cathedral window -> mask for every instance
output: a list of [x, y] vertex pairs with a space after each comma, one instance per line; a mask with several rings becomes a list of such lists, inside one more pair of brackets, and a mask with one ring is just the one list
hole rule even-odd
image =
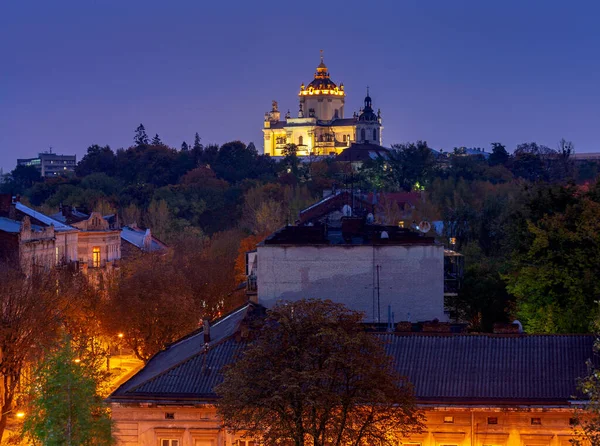
[[365, 141], [366, 139], [366, 134], [365, 129], [361, 129], [361, 141]]
[[373, 140], [376, 141], [377, 139], [377, 131], [375, 128], [373, 131]]

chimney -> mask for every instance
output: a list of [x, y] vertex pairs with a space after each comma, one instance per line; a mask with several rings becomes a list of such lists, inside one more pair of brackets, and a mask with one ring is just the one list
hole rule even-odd
[[208, 319], [204, 319], [203, 321], [203, 325], [204, 343], [206, 344], [210, 343], [211, 338], [210, 337], [210, 323]]
[[151, 232], [149, 228], [145, 230], [145, 232], [143, 240], [143, 250], [147, 252], [151, 252], [152, 239]]

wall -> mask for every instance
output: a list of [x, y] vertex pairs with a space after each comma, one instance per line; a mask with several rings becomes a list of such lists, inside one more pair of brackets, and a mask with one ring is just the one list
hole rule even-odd
[[[573, 436], [573, 430], [568, 421], [574, 416], [571, 408], [531, 407], [448, 407], [429, 407], [424, 411], [426, 428], [423, 433], [400, 439], [399, 445], [428, 446], [571, 446], [569, 441]], [[115, 435], [119, 446], [158, 446], [160, 437], [180, 439], [179, 446], [232, 446], [241, 436], [223, 432], [220, 428], [214, 408], [209, 406], [187, 407], [182, 406], [144, 407], [135, 404], [125, 405], [112, 403], [112, 414]], [[541, 425], [531, 425], [531, 418], [540, 418]], [[165, 420], [166, 412], [174, 414], [174, 420]], [[490, 417], [497, 418], [498, 424], [487, 424]], [[450, 417], [452, 422], [443, 422]]]
[[430, 245], [384, 246], [351, 245], [347, 246], [283, 246], [266, 245], [258, 247], [258, 299], [260, 304], [270, 308], [278, 299], [295, 300], [306, 298], [326, 298], [343, 303], [351, 308], [366, 313], [366, 321], [377, 321], [377, 305], [374, 312], [373, 304], [377, 294], [377, 265], [380, 265], [379, 278], [379, 308], [382, 322], [387, 322], [387, 309], [390, 304], [396, 321], [409, 319], [415, 321], [438, 319], [445, 322], [443, 299], [443, 247]]

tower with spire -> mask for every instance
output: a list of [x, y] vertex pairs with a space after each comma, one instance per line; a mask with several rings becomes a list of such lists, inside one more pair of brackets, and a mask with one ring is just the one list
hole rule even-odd
[[346, 119], [344, 111], [346, 98], [346, 92], [342, 83], [338, 84], [332, 81], [328, 68], [324, 61], [323, 50], [320, 51], [320, 60], [312, 80], [306, 85], [302, 82], [298, 96], [299, 100], [297, 117], [292, 117], [290, 112], [286, 113], [285, 119], [281, 120], [277, 102], [273, 101], [273, 109], [265, 114], [263, 129], [264, 139], [264, 153], [273, 156], [282, 156], [284, 148], [291, 143], [297, 146], [299, 156], [318, 155], [337, 155], [355, 142], [368, 142], [374, 144], [381, 144], [381, 115], [373, 112], [371, 98], [368, 91], [364, 107], [360, 109], [360, 113], [355, 113]]

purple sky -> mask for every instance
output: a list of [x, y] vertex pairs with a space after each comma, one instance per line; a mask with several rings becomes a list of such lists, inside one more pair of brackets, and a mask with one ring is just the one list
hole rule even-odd
[[116, 0], [32, 1], [24, 0], [0, 2], [0, 168], [13, 169], [17, 157], [30, 157], [52, 146], [56, 152], [83, 155], [90, 144], [109, 144], [113, 149], [130, 146], [135, 127], [142, 121], [150, 135], [158, 132], [164, 142], [178, 148], [183, 140], [191, 142], [197, 130], [205, 143], [221, 143], [231, 140], [253, 141], [262, 151], [262, 118], [274, 98], [282, 110], [297, 113], [297, 93], [301, 82], [309, 83], [318, 61], [321, 48], [334, 82], [346, 84], [346, 115], [359, 108], [369, 84], [374, 107], [382, 110], [385, 144], [423, 139], [436, 148], [450, 149], [460, 145], [487, 147], [494, 141], [504, 142], [511, 151], [519, 142], [534, 141], [555, 147], [561, 136], [574, 142], [578, 152], [600, 151], [600, 3], [596, 0], [565, 1], [539, 0], [490, 1], [428, 0], [293, 2], [176, 0]]

